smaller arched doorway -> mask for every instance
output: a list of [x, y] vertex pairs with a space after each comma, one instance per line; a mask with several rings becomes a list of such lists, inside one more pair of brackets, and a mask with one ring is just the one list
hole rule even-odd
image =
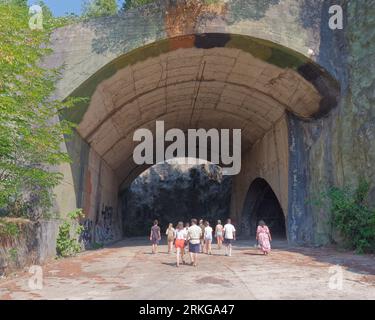
[[241, 225], [241, 236], [244, 238], [255, 237], [257, 225], [260, 220], [264, 220], [269, 227], [271, 231], [273, 238], [286, 239], [286, 230], [285, 217], [282, 209], [277, 197], [265, 179], [257, 178], [252, 183], [247, 194], [243, 211]]

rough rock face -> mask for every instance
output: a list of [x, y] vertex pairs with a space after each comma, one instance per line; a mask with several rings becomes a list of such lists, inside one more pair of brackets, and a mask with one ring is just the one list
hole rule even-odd
[[[295, 162], [296, 171], [290, 173], [290, 180], [298, 183], [296, 196], [302, 201], [290, 198], [290, 209], [296, 218], [287, 225], [291, 229], [298, 225], [300, 231], [294, 235], [296, 242], [303, 244], [313, 244], [318, 245], [340, 240], [333, 233], [329, 223], [329, 212], [315, 207], [310, 204], [310, 200], [316, 196], [328, 186], [333, 184], [341, 186], [346, 185], [356, 186], [361, 177], [367, 178], [372, 185], [369, 201], [375, 203], [375, 170], [373, 165], [375, 158], [374, 138], [375, 134], [375, 95], [375, 81], [374, 69], [375, 53], [374, 30], [375, 26], [374, 1], [342, 1], [326, 1], [322, 12], [327, 15], [329, 6], [335, 4], [341, 5], [346, 15], [344, 25], [344, 30], [331, 31], [326, 23], [320, 23], [320, 29], [321, 45], [317, 62], [331, 73], [340, 82], [341, 92], [337, 108], [321, 119], [309, 122], [305, 122], [295, 119], [292, 115], [289, 119], [290, 139], [293, 143], [297, 152], [290, 152], [291, 163]], [[306, 204], [297, 208], [293, 203], [304, 203]], [[320, 21], [327, 21], [327, 16], [323, 15]]]
[[47, 259], [56, 255], [56, 239], [58, 231], [59, 221], [55, 220], [42, 220], [38, 222], [34, 222], [26, 219], [14, 218], [8, 218], [7, 220], [12, 221], [13, 224], [16, 225], [19, 231], [15, 235], [11, 236], [0, 235], [0, 277], [14, 270], [19, 269], [32, 264], [43, 264]]
[[218, 219], [224, 219], [229, 216], [229, 212], [231, 192], [231, 178], [228, 176], [222, 176], [221, 169], [217, 166], [211, 164], [193, 165], [195, 166], [164, 163], [155, 166], [146, 171], [133, 182], [130, 187], [122, 196], [123, 226], [124, 236], [143, 236], [147, 235], [154, 219], [158, 219], [163, 232], [169, 223], [175, 224], [179, 221], [188, 222], [192, 218], [202, 219], [207, 219], [213, 224]]

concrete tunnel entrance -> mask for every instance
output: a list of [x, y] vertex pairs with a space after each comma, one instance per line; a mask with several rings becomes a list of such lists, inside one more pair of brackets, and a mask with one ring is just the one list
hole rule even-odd
[[75, 189], [77, 207], [83, 208], [85, 215], [84, 224], [88, 242], [108, 243], [120, 239], [124, 234], [122, 228], [125, 215], [121, 203], [123, 193], [142, 172], [151, 165], [137, 165], [133, 160], [133, 152], [137, 143], [133, 141], [133, 133], [140, 128], [150, 130], [155, 137], [155, 121], [165, 121], [165, 131], [177, 127], [185, 132], [189, 129], [241, 129], [242, 163], [241, 173], [232, 178], [232, 186], [228, 200], [230, 204], [229, 214], [244, 236], [249, 236], [254, 228], [244, 225], [243, 216], [247, 192], [251, 182], [258, 177], [264, 178], [271, 188], [261, 188], [263, 193], [252, 217], [256, 220], [263, 217], [275, 232], [285, 237], [285, 232], [282, 211], [288, 218], [291, 201], [289, 190], [291, 155], [289, 144], [291, 117], [308, 120], [328, 111], [332, 101], [329, 91], [330, 76], [304, 56], [277, 44], [246, 36], [211, 34], [202, 34], [188, 37], [182, 36], [146, 45], [121, 56], [100, 69], [70, 95], [81, 97], [90, 92], [89, 102], [84, 102], [77, 108], [68, 111], [64, 116], [78, 124], [74, 138], [67, 142], [67, 149], [73, 159], [71, 166], [72, 178]]
[[286, 239], [286, 228], [285, 217], [282, 209], [277, 197], [271, 187], [265, 179], [257, 178], [252, 183], [250, 187], [246, 198], [242, 217], [241, 232], [243, 237], [250, 237], [254, 238], [256, 234], [256, 229], [260, 220], [264, 221], [270, 229], [273, 237], [280, 239]]

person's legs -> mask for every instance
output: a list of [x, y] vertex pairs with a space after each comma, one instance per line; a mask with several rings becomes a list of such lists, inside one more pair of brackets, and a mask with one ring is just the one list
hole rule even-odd
[[193, 252], [189, 252], [190, 258], [190, 262], [193, 266], [194, 262], [194, 257]]
[[179, 267], [179, 263], [180, 253], [180, 248], [176, 248], [176, 259], [177, 267]]
[[189, 243], [189, 250], [190, 262], [192, 266], [194, 262], [193, 250], [193, 247], [191, 243]]
[[229, 252], [229, 256], [231, 256], [232, 250], [232, 245], [230, 242], [228, 246]]
[[181, 259], [183, 264], [185, 264], [184, 255], [184, 248], [180, 248]]
[[198, 253], [194, 253], [194, 261], [193, 265], [196, 266], [197, 266], [197, 261]]
[[207, 242], [208, 244], [207, 249], [207, 253], [210, 254], [212, 253], [211, 246], [211, 244], [212, 240], [208, 240]]

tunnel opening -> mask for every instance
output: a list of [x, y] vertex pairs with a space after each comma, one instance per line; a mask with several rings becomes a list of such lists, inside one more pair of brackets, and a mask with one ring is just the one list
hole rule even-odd
[[271, 187], [266, 180], [259, 178], [254, 180], [249, 189], [245, 203], [241, 227], [241, 235], [245, 238], [254, 237], [256, 234], [256, 229], [260, 220], [263, 220], [269, 228], [274, 239], [286, 240], [286, 226], [284, 213], [277, 197]]
[[[69, 174], [66, 185], [75, 186], [76, 203], [64, 203], [65, 188], [60, 194], [59, 204], [68, 207], [82, 207], [85, 214], [84, 223], [87, 242], [109, 243], [122, 237], [138, 236], [147, 234], [153, 219], [159, 219], [163, 229], [168, 222], [175, 223], [179, 220], [188, 221], [192, 217], [216, 220], [215, 212], [223, 212], [217, 216], [223, 220], [230, 216], [240, 228], [240, 234], [247, 236], [255, 234], [257, 220], [264, 219], [275, 235], [285, 236], [285, 219], [283, 213], [288, 211], [289, 201], [289, 160], [290, 115], [300, 119], [313, 119], [322, 109], [321, 102], [327, 94], [318, 84], [329, 84], [330, 75], [311, 62], [309, 58], [275, 43], [241, 35], [230, 35], [230, 40], [225, 46], [219, 42], [210, 43], [210, 39], [217, 38], [217, 34], [203, 36], [199, 35], [179, 36], [158, 41], [129, 51], [119, 52], [117, 57], [101, 67], [72, 92], [71, 96], [88, 97], [80, 105], [64, 114], [64, 118], [77, 123], [74, 138], [66, 143], [66, 147], [73, 160], [66, 170]], [[146, 192], [147, 186], [142, 181], [140, 174], [145, 170], [155, 171], [155, 167], [135, 163], [133, 155], [137, 144], [134, 140], [134, 133], [139, 129], [149, 130], [155, 138], [157, 121], [165, 121], [165, 131], [178, 128], [184, 133], [192, 129], [241, 130], [241, 172], [230, 180], [233, 187], [224, 196], [219, 192], [208, 202], [201, 202], [201, 195], [195, 194], [195, 200], [183, 206], [181, 200], [188, 192], [178, 191], [182, 184], [173, 189], [159, 176], [156, 180], [160, 187], [156, 194]], [[260, 182], [252, 187], [257, 190], [246, 198], [251, 202], [247, 213], [241, 214], [249, 181], [264, 175], [274, 188], [267, 191]], [[139, 184], [144, 193], [136, 205], [131, 195], [132, 189]], [[307, 64], [317, 72], [300, 68]], [[263, 191], [262, 197], [254, 196]], [[222, 208], [214, 208], [220, 202]], [[186, 41], [192, 38], [198, 41]]]
[[142, 236], [147, 235], [154, 219], [158, 219], [161, 230], [165, 232], [170, 222], [175, 226], [180, 221], [187, 223], [193, 218], [209, 221], [211, 225], [215, 225], [218, 219], [223, 220], [229, 216], [231, 196], [232, 180], [230, 176], [223, 175], [221, 167], [204, 160], [190, 159], [186, 162], [186, 158], [178, 158], [156, 164], [144, 171], [127, 187], [120, 193], [120, 203], [124, 238]]

